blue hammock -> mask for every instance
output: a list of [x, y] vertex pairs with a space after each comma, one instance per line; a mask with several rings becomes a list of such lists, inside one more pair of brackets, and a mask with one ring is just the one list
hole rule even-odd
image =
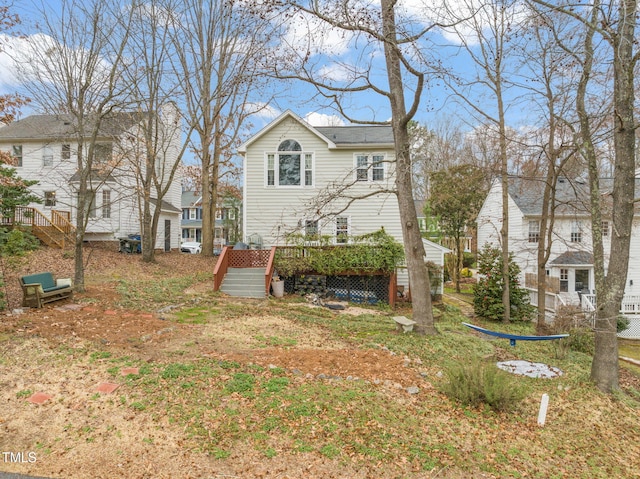
[[517, 340], [535, 341], [546, 340], [555, 340], [565, 338], [569, 336], [569, 334], [564, 334], [541, 336], [532, 336], [518, 335], [498, 332], [486, 329], [478, 326], [463, 322], [462, 324], [470, 328], [485, 334], [505, 339], [510, 339], [510, 346], [515, 346]]

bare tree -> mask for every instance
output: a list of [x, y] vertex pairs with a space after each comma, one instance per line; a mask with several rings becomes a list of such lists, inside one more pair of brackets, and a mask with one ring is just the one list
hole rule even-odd
[[[510, 322], [509, 259], [508, 171], [509, 167], [507, 112], [510, 105], [505, 99], [509, 89], [513, 84], [509, 78], [510, 58], [510, 44], [518, 24], [517, 2], [510, 0], [489, 0], [478, 8], [471, 2], [463, 2], [462, 14], [475, 11], [475, 14], [460, 24], [456, 31], [463, 46], [476, 68], [471, 79], [457, 82], [450, 81], [449, 85], [468, 108], [470, 112], [491, 127], [497, 140], [500, 171], [500, 179], [502, 190], [502, 220], [500, 234], [501, 239], [503, 288], [502, 299], [504, 307], [504, 322]], [[478, 103], [478, 97], [473, 94], [475, 89], [480, 89], [479, 95], [488, 92], [494, 105], [489, 109], [487, 102]], [[450, 12], [455, 17], [459, 17], [462, 12]]]
[[76, 141], [77, 151], [77, 171], [74, 177], [77, 195], [75, 249], [75, 286], [78, 291], [84, 291], [83, 243], [94, 200], [93, 193], [104, 181], [113, 165], [110, 161], [103, 161], [98, 143], [99, 137], [121, 125], [114, 115], [123, 105], [124, 92], [120, 74], [125, 46], [128, 40], [130, 18], [125, 19], [118, 34], [114, 34], [116, 12], [110, 10], [111, 4], [102, 0], [83, 1], [73, 0], [62, 0], [58, 16], [53, 10], [43, 6], [41, 13], [43, 36], [31, 37], [32, 46], [29, 58], [23, 58], [20, 67], [25, 83], [25, 87], [36, 104], [45, 112], [66, 115]]
[[[596, 347], [591, 370], [591, 378], [602, 391], [610, 392], [618, 388], [618, 364], [617, 321], [626, 284], [635, 198], [635, 184], [636, 130], [638, 126], [635, 116], [635, 71], [639, 55], [636, 31], [638, 5], [636, 0], [623, 0], [619, 2], [603, 2], [596, 0], [580, 9], [536, 0], [537, 3], [553, 11], [559, 12], [580, 23], [584, 29], [579, 58], [581, 73], [577, 86], [576, 107], [579, 123], [578, 147], [588, 164], [594, 262], [595, 283], [598, 297], [595, 324]], [[597, 128], [589, 108], [589, 103], [594, 73], [604, 69], [610, 64], [613, 72], [610, 86], [613, 94], [610, 124], [614, 147], [614, 175], [612, 188], [601, 185], [597, 143]], [[612, 234], [608, 265], [605, 270], [605, 254], [602, 236], [602, 221], [604, 208], [609, 201], [612, 212]], [[606, 48], [607, 53], [604, 65], [598, 63], [599, 51]]]
[[414, 181], [413, 186], [415, 199], [422, 199], [428, 198], [430, 194], [430, 174], [454, 166], [462, 162], [468, 162], [469, 158], [465, 154], [465, 137], [461, 129], [461, 123], [455, 123], [454, 117], [446, 117], [434, 121], [430, 129], [416, 122], [411, 122], [409, 128], [412, 141], [411, 154], [414, 171]]
[[[412, 293], [413, 318], [417, 323], [417, 331], [422, 334], [435, 334], [431, 303], [429, 278], [424, 259], [425, 253], [419, 228], [413, 194], [410, 123], [418, 110], [424, 92], [425, 78], [433, 69], [427, 57], [428, 50], [425, 46], [430, 31], [438, 25], [426, 18], [435, 18], [434, 12], [421, 11], [421, 15], [410, 16], [394, 0], [382, 0], [379, 7], [343, 0], [325, 2], [293, 0], [285, 3], [290, 9], [292, 18], [300, 18], [312, 27], [307, 37], [308, 43], [306, 49], [300, 44], [290, 51], [288, 72], [280, 71], [275, 72], [279, 77], [304, 81], [315, 86], [320, 98], [350, 122], [362, 124], [391, 124], [395, 142], [395, 190], [398, 200], [405, 253]], [[335, 65], [345, 73], [347, 80], [342, 82], [331, 78], [317, 61], [314, 40], [325, 34], [328, 28], [341, 37], [358, 39], [360, 63], [356, 65], [342, 62], [334, 57]], [[350, 108], [352, 99], [363, 93], [374, 93], [387, 100], [391, 114], [391, 122], [379, 121], [374, 118], [362, 119], [354, 108]], [[380, 70], [385, 81], [376, 78], [375, 58], [378, 52], [384, 53], [384, 66]]]
[[525, 41], [516, 46], [522, 64], [523, 88], [528, 91], [529, 112], [538, 112], [540, 126], [528, 135], [530, 156], [534, 158], [527, 165], [532, 177], [539, 181], [538, 187], [542, 199], [538, 233], [533, 232], [528, 241], [537, 244], [537, 329], [542, 332], [546, 322], [547, 264], [552, 251], [556, 209], [558, 205], [556, 192], [559, 176], [566, 175], [565, 167], [576, 155], [570, 124], [575, 116], [571, 107], [573, 82], [567, 81], [573, 71], [565, 66], [572, 60], [567, 46], [558, 42], [558, 38], [570, 38], [570, 29], [575, 27], [567, 24], [561, 17], [532, 9], [527, 16]]
[[245, 126], [247, 118], [262, 106], [248, 102], [259, 90], [264, 77], [260, 72], [263, 60], [271, 40], [270, 34], [272, 26], [265, 9], [261, 12], [253, 9], [250, 2], [229, 2], [222, 0], [189, 0], [174, 3], [170, 9], [176, 12], [173, 39], [178, 56], [174, 66], [179, 77], [186, 108], [186, 121], [196, 134], [192, 147], [201, 163], [202, 170], [200, 191], [202, 195], [202, 255], [213, 256], [215, 218], [218, 194], [218, 183], [222, 170], [231, 168], [232, 153]]
[[129, 163], [136, 178], [138, 202], [141, 227], [142, 255], [145, 262], [155, 261], [155, 247], [163, 206], [168, 195], [174, 199], [179, 197], [180, 184], [174, 181], [188, 142], [181, 142], [181, 116], [175, 102], [178, 80], [171, 67], [170, 59], [175, 53], [170, 35], [174, 23], [173, 12], [167, 11], [159, 0], [142, 3], [135, 1], [130, 6], [133, 12], [132, 31], [127, 49], [127, 63], [123, 75], [130, 87], [130, 100], [140, 118], [138, 130], [138, 141], [134, 143], [136, 150], [131, 156], [135, 160]]

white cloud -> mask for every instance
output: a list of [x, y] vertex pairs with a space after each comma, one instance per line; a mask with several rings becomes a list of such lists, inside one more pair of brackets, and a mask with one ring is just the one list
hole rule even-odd
[[2, 75], [0, 75], [0, 91], [3, 92], [15, 89], [20, 86], [21, 82], [17, 74], [18, 68], [15, 58], [22, 56], [26, 52], [30, 51], [30, 47], [29, 43], [26, 39], [7, 36], [8, 35], [0, 35], [0, 44], [2, 47], [2, 51], [0, 51], [0, 71], [2, 71]]
[[283, 38], [283, 43], [295, 51], [304, 56], [307, 51], [311, 56], [321, 54], [342, 55], [348, 52], [350, 42], [353, 37], [353, 33], [333, 27], [319, 19], [309, 14], [298, 12], [289, 19], [288, 23], [288, 27]]
[[346, 82], [352, 80], [354, 77], [354, 68], [343, 64], [331, 63], [333, 64], [326, 65], [319, 69], [318, 73], [320, 77], [324, 80], [339, 82]]
[[276, 108], [268, 104], [260, 102], [250, 102], [245, 105], [245, 110], [252, 115], [252, 118], [261, 119], [268, 121], [270, 121], [278, 117], [282, 112]]
[[308, 123], [313, 126], [344, 126], [345, 122], [339, 117], [335, 115], [329, 115], [321, 113], [315, 112], [311, 112], [305, 115], [304, 120]]

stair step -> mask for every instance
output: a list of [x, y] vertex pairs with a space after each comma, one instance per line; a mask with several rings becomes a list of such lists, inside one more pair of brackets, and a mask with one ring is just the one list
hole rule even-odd
[[260, 298], [265, 298], [265, 286], [264, 282], [265, 268], [229, 268], [221, 286], [220, 290], [225, 293], [237, 297]]

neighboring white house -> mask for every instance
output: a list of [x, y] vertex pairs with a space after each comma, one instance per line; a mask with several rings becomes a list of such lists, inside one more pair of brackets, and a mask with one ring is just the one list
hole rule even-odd
[[[552, 241], [551, 254], [546, 266], [547, 280], [552, 298], [546, 301], [550, 307], [560, 304], [580, 304], [588, 309], [589, 303], [594, 301], [596, 296], [593, 260], [591, 220], [588, 185], [582, 179], [572, 180], [560, 177], [556, 186], [556, 201], [555, 218], [551, 237]], [[525, 179], [512, 177], [509, 181], [509, 249], [521, 270], [521, 284], [534, 288], [537, 281], [537, 249], [539, 241], [544, 182], [543, 178]], [[495, 180], [477, 217], [477, 234], [479, 251], [487, 244], [499, 246], [502, 221], [502, 187], [500, 182]], [[640, 216], [636, 215], [633, 225], [629, 264], [623, 308], [623, 312], [640, 314]], [[609, 261], [610, 238], [613, 233], [610, 212], [606, 211], [602, 223], [602, 232], [605, 255], [605, 268]], [[600, 183], [603, 196], [610, 190], [613, 184], [611, 179], [601, 179]], [[640, 197], [638, 189], [639, 183], [636, 179], [636, 197]], [[637, 332], [640, 337], [640, 321]]]
[[[96, 168], [90, 179], [90, 188], [93, 198], [85, 240], [106, 241], [141, 233], [141, 190], [137, 180], [136, 169], [144, 164], [144, 148], [139, 129], [142, 114], [129, 112], [115, 113], [103, 122], [99, 132], [96, 148]], [[77, 160], [78, 147], [72, 117], [65, 115], [33, 115], [0, 128], [0, 149], [10, 152], [17, 160], [17, 175], [26, 180], [37, 180], [38, 184], [30, 188], [43, 202], [30, 205], [50, 218], [52, 211], [68, 213], [74, 226], [77, 212], [77, 193], [78, 189]], [[161, 203], [161, 213], [155, 247], [164, 250], [179, 248], [181, 234], [180, 223], [181, 181], [177, 174]], [[174, 105], [167, 105], [160, 113], [163, 124], [161, 133], [166, 140], [162, 147], [163, 161], [158, 163], [156, 172], [168, 182], [170, 166], [175, 163], [180, 147], [179, 117]], [[157, 196], [152, 193], [152, 209], [158, 206]]]
[[[347, 237], [374, 232], [382, 228], [399, 242], [403, 241], [397, 198], [395, 194], [395, 161], [393, 132], [390, 126], [355, 126], [313, 127], [288, 110], [238, 148], [244, 159], [243, 211], [243, 233], [245, 239], [260, 237], [263, 247], [286, 244], [288, 234], [295, 233], [313, 238], [319, 235], [331, 237], [334, 244], [346, 243]], [[407, 273], [401, 271], [398, 276], [398, 283], [406, 286], [408, 281]], [[437, 250], [434, 258], [426, 258], [441, 265], [440, 254]]]

